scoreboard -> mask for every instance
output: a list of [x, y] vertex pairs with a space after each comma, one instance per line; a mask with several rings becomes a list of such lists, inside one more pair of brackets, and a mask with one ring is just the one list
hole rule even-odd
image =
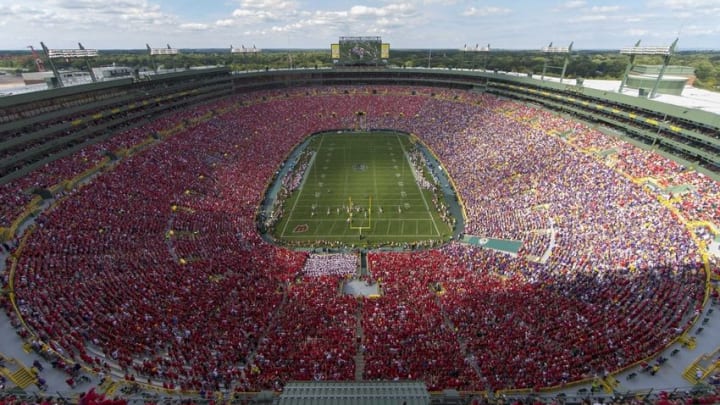
[[331, 56], [336, 64], [347, 65], [377, 65], [387, 60], [389, 56], [389, 44], [383, 44], [381, 37], [340, 37], [339, 43], [331, 45]]

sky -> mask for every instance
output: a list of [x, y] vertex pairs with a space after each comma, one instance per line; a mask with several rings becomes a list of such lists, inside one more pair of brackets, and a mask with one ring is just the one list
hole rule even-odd
[[39, 48], [41, 40], [50, 48], [76, 48], [79, 41], [87, 48], [104, 49], [142, 49], [149, 43], [151, 47], [202, 48], [256, 47], [262, 49], [326, 49], [341, 36], [379, 36], [394, 49], [424, 49], [429, 48], [460, 49], [490, 44], [492, 49], [539, 49], [553, 41], [553, 46], [567, 46], [574, 41], [573, 49], [616, 49], [633, 45], [638, 39], [646, 46], [667, 46], [679, 36], [678, 49], [720, 49], [720, 0], [623, 0], [601, 1], [575, 0], [261, 0], [0, 0], [0, 49], [13, 50], [25, 49], [29, 44]]

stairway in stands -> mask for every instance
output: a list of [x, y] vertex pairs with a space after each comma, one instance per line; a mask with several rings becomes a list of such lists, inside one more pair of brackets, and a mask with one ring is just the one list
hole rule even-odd
[[364, 351], [364, 329], [362, 325], [362, 309], [363, 305], [360, 300], [356, 314], [356, 353], [354, 357], [355, 367], [355, 380], [359, 381], [363, 380], [364, 370], [365, 366]]
[[23, 390], [29, 386], [37, 382], [37, 378], [35, 373], [20, 362], [13, 358], [6, 357], [2, 356], [3, 365], [0, 369], [0, 373], [9, 379], [14, 385]]
[[[355, 334], [356, 338], [356, 353], [354, 357], [355, 367], [355, 381], [363, 381], [365, 363], [364, 354], [365, 350], [364, 341], [364, 329], [362, 324], [363, 314], [363, 301], [360, 299], [356, 315], [356, 330]], [[355, 276], [360, 279], [369, 277], [370, 273], [367, 260], [367, 251], [361, 251], [360, 256], [359, 265]]]
[[[457, 333], [454, 333], [456, 338], [462, 355], [465, 361], [474, 371], [481, 381], [486, 384], [487, 380], [480, 369], [476, 356], [468, 349], [466, 340]], [[438, 294], [436, 292], [435, 301], [440, 310], [444, 323], [448, 330], [453, 331], [457, 330], [456, 326], [454, 325], [440, 299]], [[491, 391], [491, 389], [488, 385], [488, 390]]]

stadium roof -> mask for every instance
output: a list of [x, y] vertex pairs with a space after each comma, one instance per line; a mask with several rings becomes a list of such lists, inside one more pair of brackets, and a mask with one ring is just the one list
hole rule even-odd
[[[696, 109], [720, 115], [720, 93], [696, 88], [691, 86], [685, 86], [682, 96], [677, 96], [664, 94], [660, 94], [651, 100], [655, 101], [683, 107]], [[620, 86], [620, 80], [601, 80], [585, 79], [583, 83], [585, 87], [606, 91], [617, 92]], [[638, 96], [638, 89], [630, 88], [625, 87], [622, 93], [631, 96]], [[575, 85], [575, 79], [565, 79], [564, 83]], [[545, 77], [545, 80], [559, 81], [559, 79]]]

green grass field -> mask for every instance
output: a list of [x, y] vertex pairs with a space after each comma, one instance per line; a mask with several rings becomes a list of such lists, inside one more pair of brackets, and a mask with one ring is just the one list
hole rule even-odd
[[406, 153], [414, 147], [409, 136], [403, 134], [374, 132], [370, 133], [328, 133], [315, 136], [307, 148], [315, 151], [305, 172], [302, 184], [284, 203], [283, 216], [276, 225], [273, 235], [279, 240], [291, 243], [322, 245], [337, 243], [358, 246], [375, 246], [396, 243], [423, 243], [448, 239], [452, 231], [448, 225], [442, 221], [433, 202], [431, 191], [421, 189], [417, 183]]

